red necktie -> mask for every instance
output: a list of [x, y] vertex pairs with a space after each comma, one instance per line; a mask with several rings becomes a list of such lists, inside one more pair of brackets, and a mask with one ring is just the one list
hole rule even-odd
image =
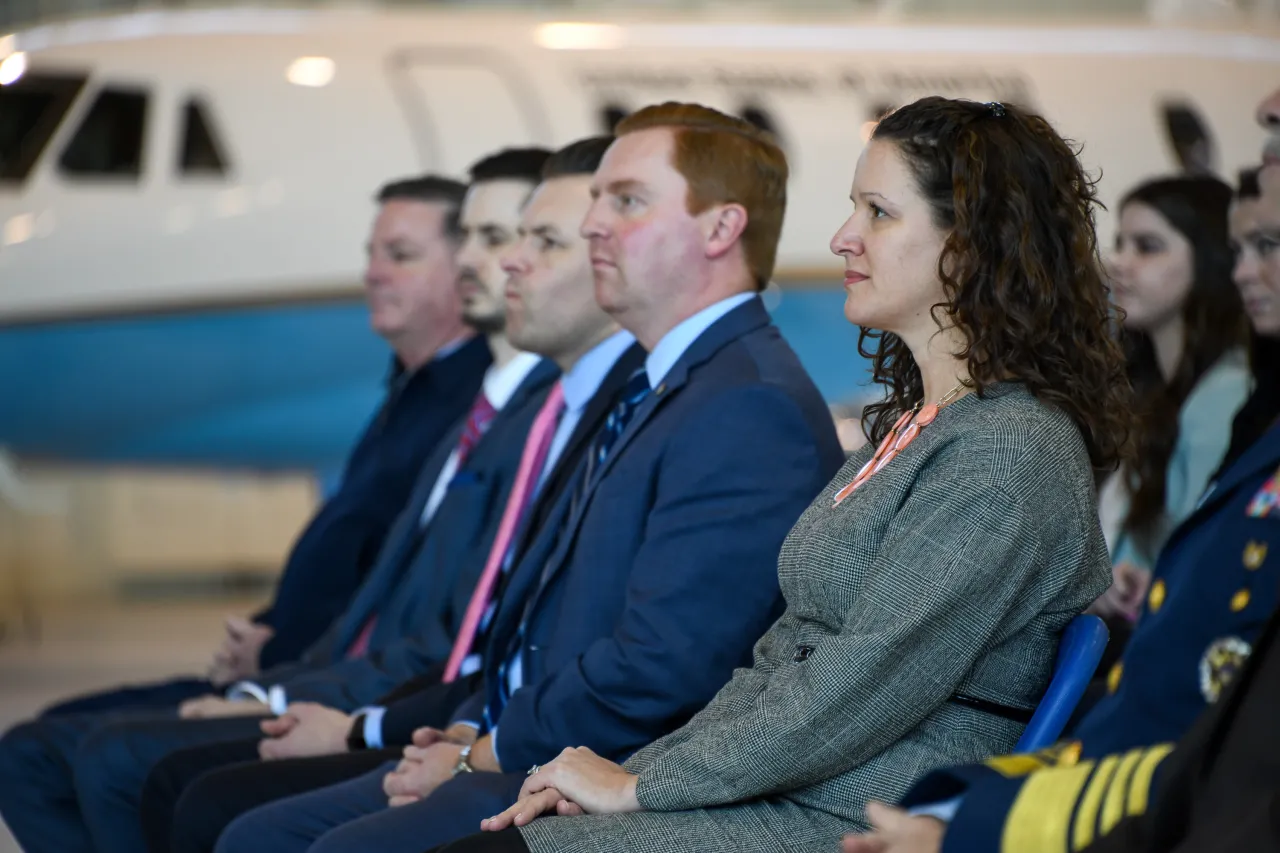
[[[454, 469], [455, 473], [462, 468], [469, 454], [483, 436], [497, 412], [482, 390], [474, 401], [456, 448], [457, 462]], [[362, 657], [367, 653], [369, 644], [377, 619], [376, 611], [368, 620], [357, 637], [348, 650], [347, 655], [349, 659]]]
[[483, 572], [475, 588], [448, 660], [442, 682], [449, 683], [456, 679], [464, 660], [469, 654], [481, 621], [487, 608], [499, 573], [520, 522], [530, 502], [543, 469], [564, 406], [562, 385], [557, 381], [531, 426], [513, 485]]

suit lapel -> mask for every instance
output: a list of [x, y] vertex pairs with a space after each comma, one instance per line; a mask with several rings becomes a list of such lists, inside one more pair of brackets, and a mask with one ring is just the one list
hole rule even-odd
[[[550, 475], [526, 513], [516, 538], [516, 545], [510, 571], [503, 576], [496, 597], [504, 599], [509, 589], [516, 590], [516, 576], [529, 553], [533, 551], [539, 536], [557, 534], [560, 529], [555, 504], [567, 499], [567, 486], [573, 482], [585, 448], [596, 435], [632, 373], [644, 363], [645, 351], [637, 344], [629, 348], [619, 357], [585, 408], [581, 417]], [[548, 554], [556, 549], [552, 544]]]
[[770, 322], [769, 316], [759, 299], [753, 299], [730, 311], [705, 330], [689, 347], [658, 386], [640, 406], [606, 458], [597, 468], [585, 489], [580, 503], [566, 523], [563, 531], [543, 572], [535, 598], [563, 566], [599, 484], [612, 468], [625, 449], [653, 419], [658, 410], [687, 385], [691, 371], [708, 360], [730, 343]]
[[577, 471], [577, 462], [582, 456], [584, 451], [603, 426], [605, 419], [614, 406], [627, 381], [634, 371], [644, 365], [645, 351], [638, 344], [634, 344], [619, 357], [585, 408], [556, 465], [527, 514], [528, 518], [536, 517], [547, 508], [545, 504], [556, 500]]
[[[510, 416], [527, 403], [530, 398], [550, 386], [559, 376], [559, 369], [550, 359], [542, 358], [526, 375], [502, 409], [495, 416], [495, 420], [505, 415]], [[483, 442], [485, 435], [479, 440]]]
[[[421, 549], [421, 544], [428, 532], [421, 527], [420, 519], [442, 469], [459, 442], [469, 414], [452, 429], [433, 454], [430, 463], [425, 466], [410, 501], [383, 547], [367, 582], [363, 585], [342, 631], [338, 636], [339, 653], [344, 652], [370, 617], [388, 597]], [[560, 372], [553, 362], [543, 358], [525, 377], [472, 450], [472, 459], [490, 436], [497, 421], [505, 415], [509, 417], [555, 380]]]
[[727, 345], [742, 336], [769, 323], [770, 319], [760, 299], [753, 299], [730, 311], [705, 330], [689, 347], [659, 384], [637, 410], [607, 457], [594, 473], [583, 501], [583, 509], [588, 504], [591, 494], [625, 449], [644, 428], [660, 408], [678, 393], [688, 382], [690, 371], [707, 361]]
[[336, 655], [343, 654], [371, 616], [397, 583], [404, 570], [411, 562], [416, 543], [420, 540], [419, 521], [434, 485], [442, 469], [460, 438], [465, 423], [465, 419], [454, 426], [441, 441], [422, 470], [408, 504], [397, 519], [383, 545], [366, 580], [360, 587], [351, 605], [345, 612], [341, 629], [335, 638]]

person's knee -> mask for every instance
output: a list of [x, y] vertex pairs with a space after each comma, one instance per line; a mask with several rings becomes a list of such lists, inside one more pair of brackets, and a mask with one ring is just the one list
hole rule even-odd
[[0, 739], [0, 783], [19, 783], [30, 778], [29, 773], [32, 769], [49, 760], [49, 752], [45, 739], [41, 735], [41, 724], [38, 720], [20, 724], [8, 730]]
[[[148, 781], [149, 793], [156, 793], [153, 800], [144, 794], [143, 810], [144, 825], [149, 820], [154, 821], [156, 826], [165, 825], [169, 832], [169, 850], [173, 853], [209, 853], [214, 850], [220, 838], [236, 815], [223, 807], [222, 787], [217, 784], [217, 773], [201, 776], [182, 789], [176, 787], [178, 783], [173, 780], [156, 780], [157, 772], [153, 771]], [[161, 792], [152, 788], [153, 781], [158, 785], [168, 784], [171, 788]], [[158, 813], [165, 808], [169, 809], [167, 816]]]
[[70, 773], [56, 737], [49, 732], [45, 723], [35, 720], [16, 725], [0, 737], [0, 804], [32, 801], [33, 796], [66, 789], [70, 783]]
[[284, 842], [288, 834], [276, 816], [278, 809], [277, 804], [268, 804], [244, 813], [229, 823], [219, 836], [214, 849], [215, 853], [251, 853], [288, 850], [292, 847]]
[[308, 849], [307, 853], [365, 853], [372, 850], [382, 850], [394, 849], [394, 838], [383, 836], [376, 829], [376, 818], [372, 821], [366, 818], [336, 828], [324, 834]]
[[89, 733], [78, 747], [72, 760], [72, 771], [75, 789], [83, 805], [118, 787], [125, 777], [132, 757], [124, 734], [111, 725], [105, 725]]

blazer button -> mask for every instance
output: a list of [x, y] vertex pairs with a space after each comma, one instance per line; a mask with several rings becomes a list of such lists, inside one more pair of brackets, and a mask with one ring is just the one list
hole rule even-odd
[[799, 645], [793, 658], [793, 662], [804, 662], [814, 650], [813, 646]]

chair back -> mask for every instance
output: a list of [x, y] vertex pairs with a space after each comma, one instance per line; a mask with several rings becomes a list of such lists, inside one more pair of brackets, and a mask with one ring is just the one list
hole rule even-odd
[[1093, 614], [1083, 614], [1074, 618], [1068, 625], [1061, 639], [1053, 676], [1048, 688], [1015, 748], [1014, 752], [1033, 752], [1049, 746], [1057, 741], [1094, 675], [1108, 642], [1109, 632], [1103, 620]]

